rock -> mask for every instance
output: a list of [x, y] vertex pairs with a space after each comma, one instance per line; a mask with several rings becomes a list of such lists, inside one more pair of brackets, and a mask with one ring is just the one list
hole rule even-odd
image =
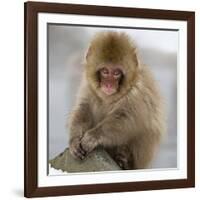
[[53, 159], [49, 161], [49, 162], [51, 166], [52, 167], [58, 170], [60, 169], [65, 172], [85, 172], [104, 171], [108, 171], [121, 170], [121, 169], [116, 163], [109, 155], [105, 150], [101, 149], [97, 149], [92, 152], [83, 160], [81, 160], [73, 158], [69, 151], [68, 147], [65, 151], [60, 154]]

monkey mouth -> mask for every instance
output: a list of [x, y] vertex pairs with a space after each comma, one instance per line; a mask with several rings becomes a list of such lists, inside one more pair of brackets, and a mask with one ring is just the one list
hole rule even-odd
[[103, 93], [105, 93], [107, 95], [112, 95], [117, 92], [116, 91], [116, 90], [110, 87], [102, 87], [102, 89], [101, 89]]

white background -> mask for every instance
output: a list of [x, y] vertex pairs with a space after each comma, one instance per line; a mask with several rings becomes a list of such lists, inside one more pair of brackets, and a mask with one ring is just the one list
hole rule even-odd
[[[23, 199], [23, 63], [23, 14], [23, 0], [5, 0], [1, 2], [0, 19], [1, 28], [0, 33], [0, 46], [1, 50], [0, 69], [0, 89], [1, 93], [0, 100], [0, 131], [2, 138], [0, 141], [0, 156], [1, 160], [0, 167], [0, 198], [7, 200]], [[63, 197], [47, 198], [50, 199], [95, 199], [141, 199], [154, 198], [154, 200], [160, 199], [179, 198], [183, 200], [188, 199], [199, 199], [200, 191], [200, 146], [196, 147], [196, 188], [188, 189], [180, 189], [138, 192], [132, 192], [109, 194], [87, 195], [68, 197]], [[119, 6], [137, 7], [166, 9], [179, 10], [189, 10], [196, 11], [196, 36], [200, 35], [200, 11], [198, 3], [198, 0], [192, 0], [188, 1], [184, 0], [170, 0], [166, 1], [158, 0], [137, 0], [133, 1], [127, 0], [106, 0], [102, 1], [94, 0], [84, 0], [84, 4], [93, 4]], [[196, 41], [196, 55], [200, 54], [200, 40], [197, 36]], [[196, 68], [196, 85], [200, 85], [200, 72], [198, 68]], [[197, 87], [196, 92], [196, 102], [200, 102], [200, 91]], [[199, 119], [199, 104], [196, 104], [196, 118]], [[75, 1], [61, 1], [67, 3], [83, 3], [83, 1], [73, 0]], [[199, 144], [200, 138], [198, 134], [196, 134], [196, 144]], [[200, 66], [200, 58], [198, 56], [196, 62], [196, 66]], [[200, 127], [196, 122], [196, 133], [200, 132]]]
[[[107, 31], [111, 30], [125, 32], [133, 39], [138, 47], [140, 61], [150, 68], [159, 87], [165, 103], [166, 114], [167, 118], [167, 133], [152, 163], [151, 168], [177, 168], [177, 138], [178, 134], [184, 135], [184, 131], [187, 127], [181, 126], [183, 130], [177, 130], [177, 94], [177, 81], [180, 81], [178, 85], [183, 90], [181, 94], [179, 89], [179, 100], [183, 103], [182, 108], [179, 102], [179, 117], [185, 115], [180, 113], [186, 108], [183, 101], [186, 91], [183, 82], [183, 74], [178, 73], [179, 79], [177, 80], [177, 70], [183, 71], [184, 65], [179, 62], [179, 58], [182, 63], [186, 64], [185, 58], [184, 48], [179, 46], [180, 34], [185, 35], [180, 31], [166, 31], [135, 29], [120, 29], [85, 27], [73, 27], [64, 25], [50, 25], [49, 29], [49, 128], [48, 132], [49, 136], [49, 158], [52, 159], [63, 151], [68, 145], [69, 133], [69, 129], [67, 125], [68, 120], [76, 99], [78, 87], [80, 83], [83, 67], [84, 56], [89, 43], [96, 32], [105, 30]], [[129, 25], [146, 27], [150, 25], [154, 27], [158, 26], [167, 27], [166, 20], [161, 22], [157, 20], [153, 21], [148, 19], [146, 23], [140, 19], [140, 22], [130, 18]], [[81, 23], [79, 18], [70, 18], [69, 15], [63, 15], [53, 14], [48, 21], [52, 18], [59, 23], [63, 23], [66, 19], [68, 23]], [[111, 21], [108, 17], [104, 22], [102, 18], [98, 18], [100, 22], [108, 24], [116, 23], [121, 26], [125, 26], [124, 21], [120, 23], [119, 18]], [[175, 21], [170, 23], [169, 27], [181, 27], [180, 23], [186, 27], [186, 22]], [[91, 24], [89, 19], [93, 19], [94, 23], [98, 25], [98, 20], [93, 16], [91, 17], [82, 19], [82, 23]], [[46, 50], [46, 39], [41, 36], [41, 42], [44, 44]], [[46, 61], [46, 56], [42, 55], [42, 49], [40, 55], [42, 60]], [[41, 68], [47, 64], [41, 63]], [[40, 14], [40, 18], [46, 14]], [[179, 51], [179, 55], [177, 59], [177, 51]], [[41, 105], [42, 109], [47, 107]], [[44, 147], [44, 143], [42, 143], [42, 150]], [[46, 82], [42, 76], [42, 81]], [[180, 150], [184, 150], [179, 145]], [[41, 32], [45, 35], [47, 32]], [[41, 92], [43, 95], [47, 92]], [[182, 98], [180, 94], [184, 95]], [[180, 44], [184, 45], [181, 41]], [[183, 53], [181, 58], [181, 52]], [[181, 119], [179, 118], [181, 125]], [[38, 135], [44, 135], [44, 133]], [[186, 125], [183, 121], [182, 123]]]

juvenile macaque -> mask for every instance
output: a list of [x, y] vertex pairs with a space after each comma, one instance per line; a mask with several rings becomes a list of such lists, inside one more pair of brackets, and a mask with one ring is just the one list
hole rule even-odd
[[159, 144], [161, 137], [165, 131], [165, 123], [163, 109], [160, 95], [155, 82], [147, 66], [142, 65], [139, 61], [135, 45], [126, 34], [115, 32], [101, 32], [95, 36], [91, 43], [87, 53], [83, 77], [77, 101], [70, 120], [70, 152], [76, 158], [83, 159], [93, 150], [99, 146], [103, 147], [119, 165], [123, 169], [138, 169], [147, 168], [150, 163]]

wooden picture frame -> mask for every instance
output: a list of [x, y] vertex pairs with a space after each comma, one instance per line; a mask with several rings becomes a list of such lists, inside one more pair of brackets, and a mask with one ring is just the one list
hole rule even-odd
[[[119, 192], [145, 190], [164, 189], [177, 188], [194, 187], [195, 183], [195, 12], [148, 9], [114, 7], [100, 6], [56, 3], [30, 2], [26, 2], [24, 10], [25, 12], [24, 30], [25, 36], [25, 44], [24, 48], [25, 56], [25, 88], [24, 92], [25, 100], [25, 141], [24, 156], [25, 160], [24, 171], [24, 196], [29, 197], [53, 196], [60, 195], [72, 195], [96, 193]], [[38, 13], [54, 13], [66, 15], [71, 14], [77, 15], [98, 16], [104, 16], [130, 18], [153, 19], [159, 20], [180, 21], [186, 22], [187, 26], [187, 167], [187, 177], [179, 179], [163, 180], [140, 181], [94, 184], [70, 185], [42, 187], [38, 185]]]

